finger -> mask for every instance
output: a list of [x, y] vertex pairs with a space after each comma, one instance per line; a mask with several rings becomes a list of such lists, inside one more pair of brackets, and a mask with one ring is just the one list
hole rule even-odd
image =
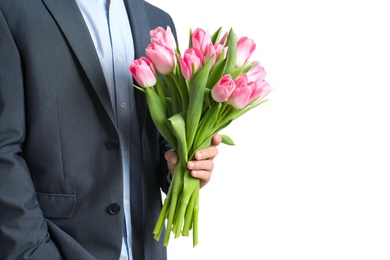
[[166, 159], [168, 164], [174, 165], [177, 164], [178, 160], [178, 156], [177, 155], [174, 151], [173, 149], [169, 150], [165, 153], [165, 159]]
[[195, 154], [195, 159], [198, 160], [211, 159], [215, 158], [218, 154], [218, 148], [217, 150], [216, 146], [211, 146], [211, 147], [198, 151]]
[[198, 178], [200, 181], [200, 188], [201, 188], [207, 184], [210, 181], [211, 177], [211, 173], [210, 171], [198, 170], [193, 170], [195, 171], [191, 171], [191, 175], [195, 178]]
[[175, 153], [172, 148], [171, 150], [166, 151], [165, 155], [164, 155], [167, 162], [168, 169], [172, 176], [174, 173], [175, 165], [176, 165], [178, 161], [178, 157], [176, 153]]
[[188, 169], [195, 171], [207, 171], [211, 172], [214, 168], [214, 164], [213, 160], [197, 160], [195, 161], [191, 161], [187, 163], [187, 164]]
[[212, 139], [212, 144], [213, 146], [217, 146], [222, 142], [222, 138], [221, 135], [217, 134], [215, 134]]

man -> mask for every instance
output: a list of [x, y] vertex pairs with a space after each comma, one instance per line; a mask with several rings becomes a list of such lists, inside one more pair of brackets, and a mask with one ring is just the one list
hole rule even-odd
[[[166, 250], [160, 241], [155, 241], [152, 232], [161, 207], [161, 190], [167, 192], [174, 165], [178, 158], [158, 133], [148, 113], [145, 98], [142, 92], [134, 90], [128, 67], [132, 59], [142, 56], [149, 41], [149, 31], [159, 26], [164, 27], [170, 26], [175, 33], [173, 21], [168, 14], [142, 0], [78, 0], [1, 0], [0, 5], [0, 259], [69, 259], [76, 260], [103, 259], [166, 260]], [[216, 146], [220, 143], [220, 137], [216, 135], [210, 148], [200, 151], [196, 161], [188, 163], [195, 177], [200, 178], [203, 186], [209, 180], [213, 169], [213, 159], [218, 153]]]

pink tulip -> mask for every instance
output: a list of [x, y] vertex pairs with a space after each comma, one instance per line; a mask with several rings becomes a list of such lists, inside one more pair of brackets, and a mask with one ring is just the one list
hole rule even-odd
[[272, 91], [272, 88], [267, 81], [263, 80], [258, 84], [254, 84], [252, 90], [252, 92], [250, 98], [250, 102], [254, 101], [252, 100], [260, 101]]
[[264, 69], [264, 67], [260, 66], [259, 62], [257, 61], [256, 61], [252, 63], [252, 66], [248, 72], [247, 71], [248, 79], [249, 81], [253, 81], [259, 84], [262, 82], [267, 74]]
[[249, 59], [253, 53], [256, 48], [256, 45], [253, 40], [248, 38], [249, 37], [243, 37], [239, 39], [237, 43], [237, 54], [235, 66], [238, 67], [242, 67]]
[[152, 63], [149, 59], [145, 57], [141, 57], [141, 58], [134, 60], [129, 67], [130, 71], [134, 78], [140, 86], [145, 88], [154, 86], [156, 84], [156, 80], [155, 71]]
[[265, 77], [267, 73], [265, 72], [264, 67], [260, 66], [259, 61], [254, 61], [251, 68], [247, 73], [249, 82], [254, 82], [252, 92], [250, 99], [252, 100], [256, 99], [259, 101], [263, 99], [272, 89], [268, 83], [269, 82], [265, 81]]
[[227, 47], [226, 47], [223, 45], [218, 43], [214, 45], [211, 42], [207, 47], [205, 52], [204, 53], [204, 59], [203, 63], [205, 64], [207, 62], [213, 57], [213, 60], [212, 65], [214, 65], [216, 61], [224, 50], [224, 54], [226, 54]]
[[176, 65], [176, 58], [174, 50], [171, 49], [165, 46], [154, 43], [150, 43], [152, 44], [149, 44], [145, 51], [146, 52], [146, 56], [151, 60], [156, 68], [156, 69], [160, 74], [165, 75], [171, 73], [174, 69]]
[[225, 102], [227, 101], [234, 90], [236, 86], [235, 83], [230, 74], [226, 74], [220, 79], [212, 89], [211, 92], [212, 97], [215, 101], [220, 102]]
[[184, 56], [179, 55], [178, 58], [182, 74], [189, 81], [191, 80], [192, 74], [202, 67], [203, 61], [203, 55], [201, 51], [199, 49], [195, 48], [190, 48], [192, 49], [186, 49], [183, 55]]
[[176, 48], [176, 42], [170, 27], [168, 25], [166, 30], [165, 31], [162, 27], [158, 27], [155, 29], [150, 31], [150, 37], [151, 43], [155, 43], [160, 45], [165, 46], [173, 50], [177, 49]]
[[230, 98], [230, 104], [234, 107], [238, 109], [242, 109], [246, 107], [251, 101], [251, 97], [253, 86], [256, 83], [252, 82], [248, 82], [248, 76], [245, 74], [241, 74], [235, 79], [236, 88], [233, 92]]
[[229, 32], [226, 32], [220, 40], [219, 43], [223, 45], [225, 45], [226, 44], [227, 38], [229, 34]]
[[226, 47], [223, 45], [218, 43], [214, 45], [214, 50], [216, 55], [216, 59], [218, 59], [223, 52], [223, 54], [225, 59], [226, 55], [226, 54], [228, 47]]
[[206, 53], [206, 51], [208, 47], [209, 44], [212, 44], [211, 39], [211, 35], [206, 31], [202, 29], [198, 28], [192, 33], [192, 48], [197, 48], [201, 50], [203, 52], [201, 53]]

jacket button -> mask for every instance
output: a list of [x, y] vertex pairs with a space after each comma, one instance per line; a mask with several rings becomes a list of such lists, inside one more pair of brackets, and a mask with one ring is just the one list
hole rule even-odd
[[119, 140], [116, 138], [111, 138], [108, 143], [111, 148], [118, 148], [119, 146]]
[[120, 211], [120, 206], [118, 204], [114, 203], [110, 205], [109, 206], [107, 209], [108, 213], [112, 215], [115, 215], [119, 213]]

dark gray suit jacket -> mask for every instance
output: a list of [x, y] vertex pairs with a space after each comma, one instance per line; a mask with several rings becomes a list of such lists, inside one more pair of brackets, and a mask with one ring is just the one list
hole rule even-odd
[[[117, 208], [123, 204], [123, 187], [121, 167], [121, 154], [113, 110], [97, 54], [82, 16], [74, 0], [0, 0], [0, 259], [69, 259], [73, 260], [96, 259], [119, 259], [123, 226], [123, 211]], [[133, 231], [133, 249], [134, 260], [166, 260], [166, 250], [161, 243], [154, 240], [152, 232], [161, 207], [161, 188], [165, 193], [168, 187], [166, 163], [163, 154], [170, 147], [159, 135], [148, 113], [144, 94], [137, 90], [135, 94], [138, 120], [132, 129], [131, 166], [131, 208]], [[159, 26], [169, 26], [175, 31], [171, 17], [161, 10], [141, 0], [125, 0], [132, 28], [136, 58], [142, 56], [149, 41], [149, 31]]]

